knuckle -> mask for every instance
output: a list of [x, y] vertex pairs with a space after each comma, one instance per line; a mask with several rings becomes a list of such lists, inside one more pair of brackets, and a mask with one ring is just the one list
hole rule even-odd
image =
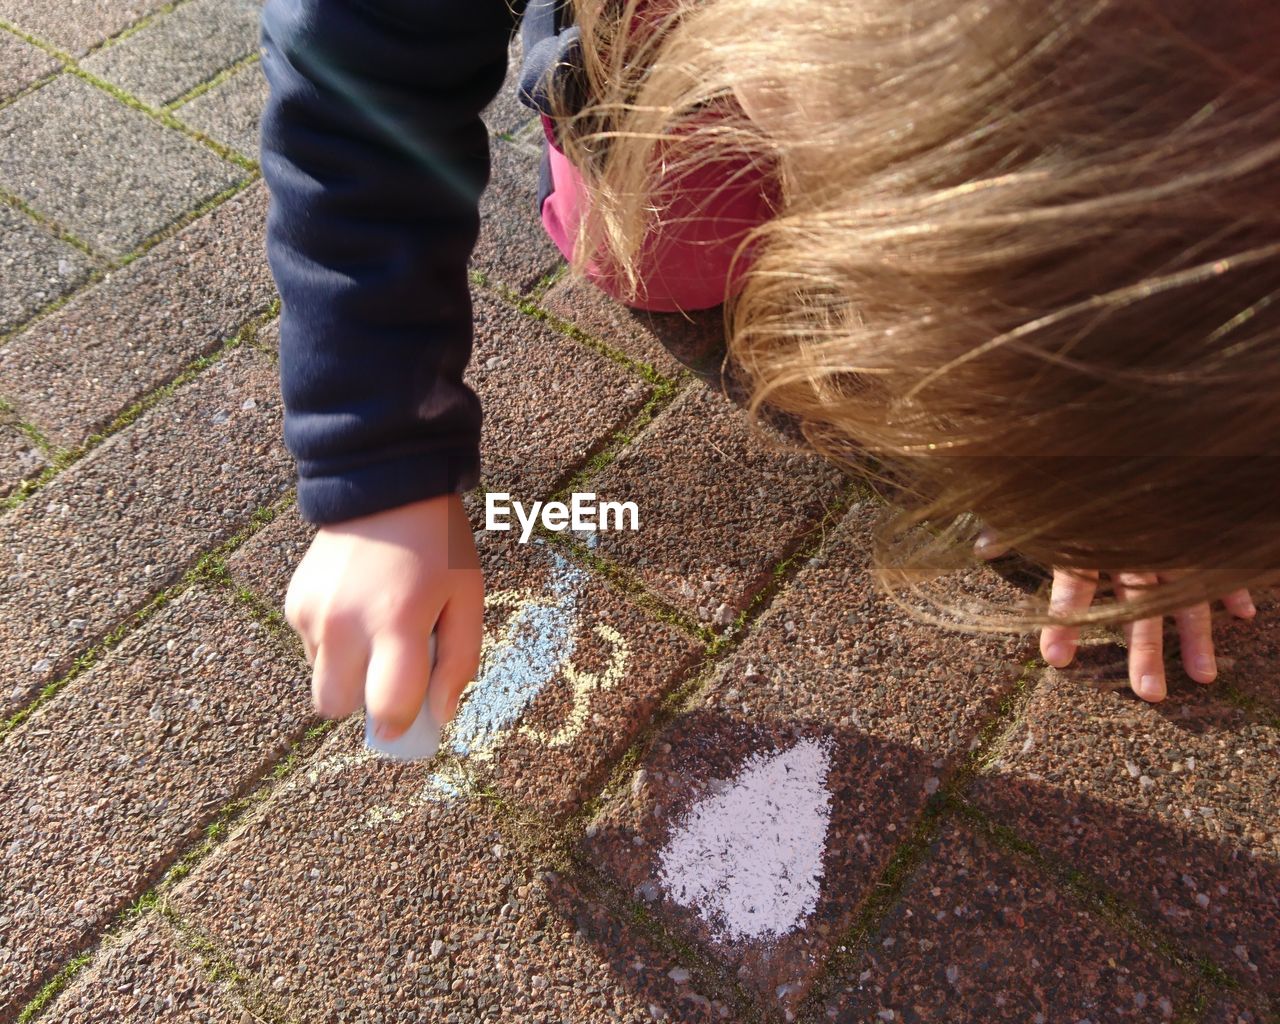
[[1208, 623], [1211, 619], [1211, 613], [1209, 607], [1204, 604], [1200, 604], [1181, 610], [1176, 616], [1184, 622], [1198, 625]]
[[360, 629], [361, 617], [358, 609], [349, 605], [329, 605], [317, 619], [317, 631], [322, 641], [326, 639], [347, 636]]

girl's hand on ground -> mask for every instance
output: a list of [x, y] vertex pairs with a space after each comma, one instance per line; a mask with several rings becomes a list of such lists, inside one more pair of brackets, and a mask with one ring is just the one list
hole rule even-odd
[[[343, 718], [364, 705], [380, 738], [395, 739], [413, 723], [425, 695], [434, 716], [443, 724], [452, 717], [463, 689], [478, 671], [483, 625], [483, 581], [470, 526], [458, 495], [445, 495], [320, 528], [292, 578], [285, 601], [285, 618], [298, 631], [313, 669], [312, 694], [317, 711], [326, 718]], [[434, 627], [437, 638], [436, 663], [432, 667], [427, 643]]]
[[[1124, 624], [1123, 628], [1129, 652], [1129, 684], [1137, 695], [1151, 702], [1161, 701], [1167, 694], [1163, 652], [1163, 617], [1152, 617]], [[1175, 612], [1182, 660], [1186, 674], [1201, 684], [1212, 683], [1218, 674], [1212, 637], [1212, 614], [1206, 601]], [[1088, 610], [1099, 584], [1099, 573], [1055, 568], [1050, 599], [1050, 614], [1067, 616]], [[1046, 626], [1041, 633], [1040, 648], [1043, 657], [1052, 666], [1062, 669], [1072, 661], [1077, 650], [1080, 628], [1071, 626]], [[1112, 580], [1118, 601], [1135, 599], [1167, 579], [1153, 574], [1117, 574]], [[1257, 614], [1249, 592], [1242, 589], [1223, 596], [1222, 600], [1227, 610], [1239, 618], [1248, 619]]]
[[[1123, 628], [1129, 652], [1129, 683], [1134, 692], [1145, 700], [1158, 703], [1167, 693], [1163, 653], [1163, 617], [1154, 617], [1126, 623]], [[1177, 624], [1182, 659], [1186, 673], [1199, 683], [1208, 684], [1216, 678], [1217, 669], [1212, 637], [1212, 618], [1209, 603], [1201, 603], [1173, 613]], [[1098, 589], [1100, 574], [1094, 571], [1060, 569], [1054, 569], [1049, 608], [1051, 615], [1067, 617], [1088, 610]], [[1079, 626], [1045, 626], [1041, 633], [1040, 648], [1042, 656], [1052, 667], [1065, 668], [1074, 658], [1078, 647], [1080, 630]], [[1145, 590], [1164, 581], [1162, 577], [1151, 574], [1119, 574], [1112, 579], [1117, 598], [1122, 601], [1137, 598]], [[1221, 601], [1230, 613], [1241, 619], [1253, 619], [1256, 610], [1248, 590], [1241, 589], [1224, 596]], [[987, 559], [999, 557], [1007, 551], [991, 531], [983, 530], [975, 544], [975, 553]]]

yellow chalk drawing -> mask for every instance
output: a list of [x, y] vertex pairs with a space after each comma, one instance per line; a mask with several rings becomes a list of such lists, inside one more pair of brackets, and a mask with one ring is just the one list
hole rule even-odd
[[[573, 661], [581, 628], [579, 598], [587, 582], [584, 572], [553, 553], [554, 565], [547, 587], [541, 593], [530, 588], [499, 589], [486, 595], [485, 608], [510, 611], [499, 628], [487, 632], [482, 641], [480, 671], [464, 692], [457, 714], [446, 728], [442, 747], [459, 760], [435, 768], [408, 798], [369, 807], [361, 817], [364, 828], [376, 829], [399, 823], [418, 806], [457, 799], [468, 791], [469, 784], [461, 762], [490, 762], [499, 743], [513, 732], [549, 749], [564, 749], [580, 737], [588, 724], [595, 695], [618, 686], [631, 662], [631, 649], [621, 634], [611, 626], [600, 622], [591, 631], [611, 648], [605, 668], [598, 673], [581, 670]], [[545, 687], [561, 676], [568, 685], [570, 705], [559, 727], [542, 729], [521, 722], [522, 717]], [[334, 754], [319, 761], [305, 775], [312, 782], [381, 758], [364, 748], [357, 752]]]
[[568, 745], [580, 736], [587, 723], [590, 696], [597, 691], [609, 690], [621, 680], [629, 659], [629, 649], [623, 637], [613, 627], [599, 623], [595, 628], [595, 633], [612, 645], [613, 649], [608, 667], [602, 675], [580, 671], [570, 662], [563, 666], [563, 674], [571, 686], [572, 706], [562, 727], [553, 732], [535, 729], [525, 723], [520, 726], [520, 734], [551, 748], [559, 748]]

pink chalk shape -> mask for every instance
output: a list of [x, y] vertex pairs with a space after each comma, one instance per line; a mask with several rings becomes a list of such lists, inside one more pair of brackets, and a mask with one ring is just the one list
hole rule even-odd
[[823, 859], [829, 829], [831, 796], [826, 784], [830, 763], [829, 741], [804, 738], [785, 752], [753, 754], [732, 779], [712, 783], [711, 794], [695, 804], [675, 829], [660, 855], [659, 883], [675, 903], [695, 910], [719, 942], [772, 941], [798, 928], [817, 907], [824, 872]]

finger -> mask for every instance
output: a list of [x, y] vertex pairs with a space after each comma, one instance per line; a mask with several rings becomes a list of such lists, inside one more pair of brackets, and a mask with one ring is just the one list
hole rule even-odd
[[353, 638], [334, 638], [321, 643], [315, 651], [312, 684], [313, 701], [319, 714], [326, 718], [337, 719], [346, 717], [360, 707], [368, 653], [364, 644]]
[[[1129, 651], [1129, 668], [1130, 686], [1138, 696], [1151, 702], [1158, 702], [1168, 695], [1163, 660], [1163, 619], [1158, 616], [1127, 623], [1123, 627]], [[1117, 578], [1116, 586], [1117, 596], [1123, 601], [1137, 599], [1144, 595], [1156, 581], [1154, 576], [1143, 574], [1124, 574]]]
[[1181, 654], [1185, 671], [1194, 680], [1205, 685], [1216, 679], [1217, 669], [1212, 638], [1212, 617], [1209, 605], [1204, 602], [1178, 611], [1174, 614], [1179, 634]]
[[1225, 595], [1222, 599], [1224, 605], [1231, 614], [1239, 618], [1252, 619], [1256, 614], [1256, 608], [1250, 594], [1247, 589], [1240, 589]]
[[303, 571], [303, 566], [301, 562], [294, 572], [287, 589], [283, 607], [284, 615], [288, 624], [301, 634], [305, 633], [309, 628], [310, 617], [307, 604], [303, 599], [306, 587]]
[[443, 724], [452, 718], [463, 690], [477, 676], [483, 633], [483, 589], [481, 585], [454, 594], [437, 621], [437, 661], [428, 696], [429, 705], [437, 720]]
[[974, 552], [976, 556], [987, 560], [993, 560], [999, 558], [1008, 553], [1009, 547], [1001, 543], [994, 530], [984, 527], [979, 534], [974, 545]]
[[[1087, 572], [1055, 568], [1051, 588], [1049, 611], [1052, 616], [1065, 617], [1086, 611], [1092, 603], [1097, 589], [1099, 576], [1096, 571]], [[1069, 664], [1074, 657], [1080, 633], [1080, 626], [1045, 626], [1042, 631], [1040, 644], [1041, 654], [1050, 665], [1061, 668]]]
[[428, 643], [430, 627], [429, 621], [419, 630], [405, 633], [388, 631], [375, 635], [364, 693], [366, 712], [373, 719], [375, 735], [384, 740], [394, 740], [407, 730], [418, 715], [429, 686], [431, 671]]

